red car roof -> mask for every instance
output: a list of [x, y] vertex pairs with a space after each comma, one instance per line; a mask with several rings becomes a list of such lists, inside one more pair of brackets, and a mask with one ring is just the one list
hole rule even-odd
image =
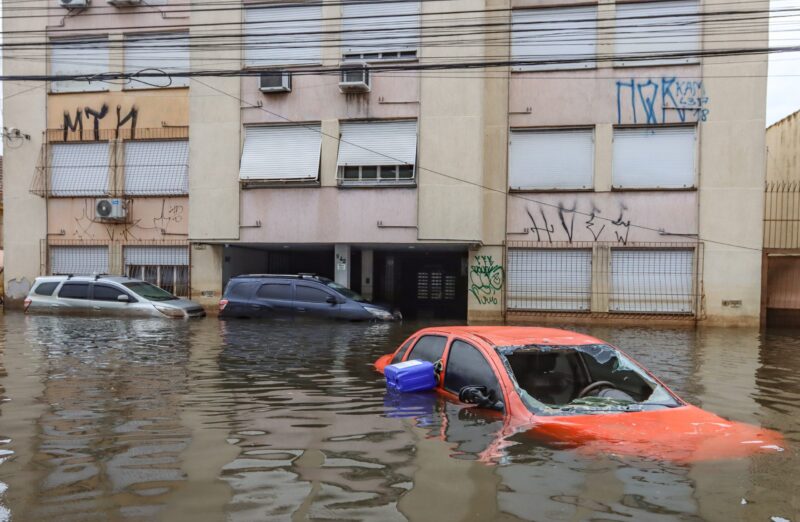
[[419, 331], [418, 333], [432, 333], [436, 332], [449, 334], [470, 335], [481, 338], [496, 346], [512, 346], [532, 344], [555, 345], [555, 346], [593, 344], [605, 344], [604, 342], [593, 337], [575, 332], [560, 329], [535, 327], [499, 326], [444, 326], [428, 328]]

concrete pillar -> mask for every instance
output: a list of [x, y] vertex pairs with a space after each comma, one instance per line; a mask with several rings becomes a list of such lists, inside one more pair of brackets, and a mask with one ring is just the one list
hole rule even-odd
[[484, 246], [479, 249], [469, 251], [469, 258], [467, 295], [468, 303], [468, 319], [469, 323], [480, 322], [502, 322], [505, 292], [504, 248], [500, 246]]
[[335, 247], [335, 282], [341, 285], [348, 287], [350, 286], [350, 271], [351, 259], [350, 261], [351, 250], [350, 245], [337, 244]]
[[215, 311], [223, 291], [222, 284], [223, 245], [193, 244], [191, 254], [191, 298], [210, 311]]
[[599, 245], [595, 244], [593, 248], [591, 292], [591, 311], [598, 313], [605, 313], [609, 311], [610, 280], [610, 255], [611, 250], [608, 245]]
[[373, 250], [362, 250], [361, 255], [361, 295], [368, 300], [372, 300], [373, 296], [373, 291], [374, 271], [373, 266], [374, 254]]

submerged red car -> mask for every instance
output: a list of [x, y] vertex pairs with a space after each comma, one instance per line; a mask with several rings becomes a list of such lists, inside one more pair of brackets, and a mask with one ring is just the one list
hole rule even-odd
[[504, 417], [503, 437], [523, 431], [545, 441], [578, 448], [585, 451], [644, 456], [682, 462], [743, 457], [754, 453], [783, 451], [781, 434], [767, 429], [728, 420], [686, 403], [647, 370], [622, 351], [596, 338], [565, 330], [525, 327], [443, 327], [422, 329], [410, 337], [393, 354], [383, 355], [374, 365], [382, 374], [387, 365], [413, 360], [427, 361], [434, 364], [437, 391], [459, 401], [492, 411]]

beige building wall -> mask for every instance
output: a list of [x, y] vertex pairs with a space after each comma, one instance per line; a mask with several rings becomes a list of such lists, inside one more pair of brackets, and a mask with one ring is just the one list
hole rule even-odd
[[766, 176], [767, 182], [795, 182], [800, 181], [800, 110], [782, 119], [769, 127], [766, 132], [767, 172]]
[[[34, 278], [39, 275], [41, 240], [45, 238], [47, 213], [44, 199], [29, 192], [39, 157], [46, 123], [46, 88], [42, 82], [25, 82], [3, 81], [3, 125], [9, 129], [19, 129], [21, 134], [31, 137], [4, 137], [4, 188], [3, 192], [5, 269], [4, 278], [6, 297], [6, 306], [20, 306]], [[31, 0], [17, 6], [16, 18], [3, 18], [4, 43], [28, 42], [38, 46], [29, 50], [10, 47], [3, 47], [3, 70], [5, 75], [46, 75], [47, 67], [40, 48], [46, 41], [43, 35], [47, 19], [39, 16], [51, 3], [44, 0]], [[11, 36], [8, 31], [21, 31], [28, 34], [22, 37]]]

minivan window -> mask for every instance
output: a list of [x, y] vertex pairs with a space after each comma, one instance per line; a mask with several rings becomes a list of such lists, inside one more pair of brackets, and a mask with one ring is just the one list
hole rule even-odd
[[330, 295], [326, 292], [312, 287], [301, 285], [297, 285], [295, 291], [295, 300], [300, 302], [315, 303], [325, 303]]
[[291, 284], [267, 283], [260, 286], [256, 293], [257, 297], [265, 299], [287, 300], [291, 300]]
[[51, 296], [56, 288], [60, 282], [45, 282], [40, 284], [34, 289], [34, 293], [38, 295], [47, 296]]
[[486, 386], [488, 390], [494, 390], [498, 398], [502, 397], [502, 392], [495, 374], [488, 362], [476, 347], [460, 340], [455, 340], [450, 349], [445, 370], [444, 387], [449, 391], [458, 394], [464, 386]]
[[82, 299], [88, 299], [88, 293], [89, 283], [64, 283], [59, 292], [59, 297], [63, 298]]
[[127, 295], [127, 293], [117, 288], [107, 285], [101, 285], [95, 284], [93, 288], [93, 300], [104, 301], [117, 301], [119, 295]]
[[177, 297], [158, 287], [146, 282], [130, 282], [121, 284], [124, 286], [145, 299], [152, 301], [158, 301], [177, 300]]
[[248, 299], [252, 294], [254, 289], [258, 286], [258, 282], [243, 282], [231, 281], [225, 294], [229, 298]]
[[446, 337], [434, 335], [425, 335], [420, 338], [413, 348], [407, 360], [416, 359], [427, 361], [434, 363], [442, 359], [443, 352], [447, 341]]

